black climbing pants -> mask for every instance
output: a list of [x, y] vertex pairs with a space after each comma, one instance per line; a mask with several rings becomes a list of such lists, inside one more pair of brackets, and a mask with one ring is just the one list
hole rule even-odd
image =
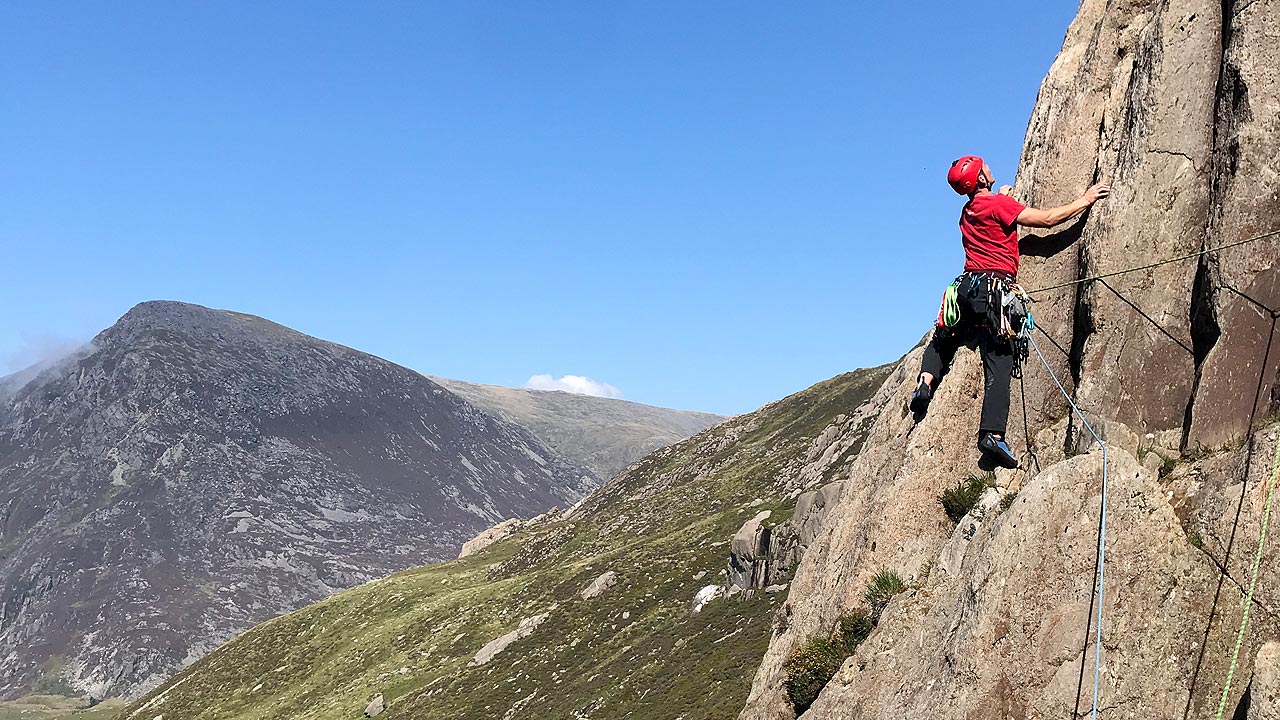
[[1009, 415], [1011, 376], [1014, 364], [1013, 350], [1008, 342], [994, 337], [988, 328], [999, 309], [990, 307], [990, 298], [985, 281], [976, 283], [963, 276], [958, 291], [958, 303], [960, 311], [960, 321], [953, 329], [937, 328], [926, 349], [922, 364], [922, 372], [933, 375], [935, 389], [958, 348], [963, 344], [976, 343], [983, 361], [985, 381], [980, 431], [1004, 435]]

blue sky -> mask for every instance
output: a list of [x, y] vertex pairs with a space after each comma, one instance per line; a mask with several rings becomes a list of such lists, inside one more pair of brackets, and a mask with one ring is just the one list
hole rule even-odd
[[521, 387], [535, 375], [590, 377], [639, 402], [725, 413], [744, 412], [840, 372], [896, 359], [928, 330], [942, 288], [963, 262], [954, 221], [962, 201], [945, 184], [945, 169], [958, 154], [982, 153], [1001, 181], [1011, 181], [1035, 96], [1077, 6], [1056, 0], [1042, 3], [791, 4], [759, 2], [151, 3], [6, 2], [0, 13], [0, 251], [8, 262], [0, 290], [0, 372], [16, 369], [58, 346], [91, 337], [141, 300], [172, 299], [252, 313], [432, 374]]

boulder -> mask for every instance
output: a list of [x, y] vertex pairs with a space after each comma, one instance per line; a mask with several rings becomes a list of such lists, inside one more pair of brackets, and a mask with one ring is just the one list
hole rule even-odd
[[725, 589], [718, 585], [709, 585], [700, 589], [696, 594], [693, 600], [691, 611], [695, 614], [699, 613], [706, 605], [725, 594]]
[[368, 704], [364, 712], [364, 717], [374, 717], [383, 713], [386, 708], [385, 700], [383, 694], [378, 694]]
[[599, 596], [616, 584], [617, 580], [617, 573], [611, 570], [603, 573], [586, 586], [580, 593], [581, 600], [589, 600]]
[[545, 612], [538, 615], [523, 619], [516, 629], [492, 640], [480, 649], [469, 663], [469, 667], [479, 666], [487, 663], [508, 647], [517, 641], [533, 634], [536, 630], [549, 616], [550, 612]]

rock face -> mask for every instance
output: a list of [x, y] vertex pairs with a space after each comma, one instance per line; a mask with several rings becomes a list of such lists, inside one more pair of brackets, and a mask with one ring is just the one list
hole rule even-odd
[[563, 456], [592, 470], [602, 479], [610, 478], [630, 464], [656, 450], [694, 435], [724, 420], [722, 416], [706, 413], [666, 409], [615, 399], [588, 396], [556, 391], [544, 391], [473, 384], [444, 378], [431, 378], [484, 410], [527, 428], [546, 444]]
[[[1277, 427], [1280, 339], [1275, 330], [1280, 235], [1202, 258], [1037, 293], [1034, 289], [1164, 260], [1251, 237], [1280, 227], [1280, 176], [1272, 165], [1280, 145], [1280, 0], [1244, 2], [1084, 2], [1044, 83], [1029, 127], [1014, 196], [1044, 207], [1068, 201], [1093, 181], [1110, 180], [1115, 194], [1076, 224], [1025, 242], [1022, 281], [1037, 298], [1038, 343], [1054, 370], [1109, 443], [1112, 461], [1102, 683], [1103, 717], [1211, 717], [1221, 693], [1258, 536]], [[879, 626], [827, 686], [804, 718], [1051, 718], [1089, 711], [1094, 650], [1089, 638], [1100, 485], [1100, 456], [1085, 436], [1034, 354], [1026, 373], [1026, 429], [1017, 387], [1010, 431], [1016, 451], [1038, 436], [1038, 464], [999, 479], [1000, 486], [1021, 488], [1006, 510], [997, 493], [984, 501], [985, 514], [954, 527], [936, 498], [963, 477], [980, 472], [971, 434], [955, 428], [976, 428], [982, 369], [972, 353], [961, 353], [939, 388], [927, 417], [917, 424], [904, 407], [920, 362], [918, 349], [885, 381], [865, 449], [839, 477], [843, 488], [804, 553], [740, 719], [794, 718], [783, 688], [785, 659], [812, 638], [828, 634], [841, 615], [859, 607], [868, 577], [889, 567], [917, 588], [889, 606]], [[1280, 554], [1270, 542], [1237, 678], [1249, 678], [1261, 643], [1280, 638]], [[1237, 679], [1227, 713], [1242, 709], [1245, 683]]]
[[481, 551], [494, 543], [518, 533], [528, 522], [519, 518], [509, 518], [481, 532], [471, 539], [463, 543], [458, 555], [459, 560]]
[[[1280, 13], [1276, 0], [1210, 2], [1203, 0], [1115, 3], [1085, 0], [1043, 85], [1027, 133], [1014, 195], [1034, 205], [1067, 202], [1095, 179], [1113, 182], [1114, 194], [1081, 222], [1036, 242], [1020, 276], [1032, 290], [1083, 276], [1116, 271], [1232, 243], [1280, 228], [1280, 178], [1273, 166], [1280, 144]], [[1186, 449], [1241, 441], [1252, 420], [1273, 412], [1279, 402], [1276, 386], [1280, 341], [1273, 315], [1280, 307], [1280, 234], [1248, 245], [1204, 256], [1200, 262], [1180, 262], [1038, 294], [1035, 316], [1053, 343], [1040, 341], [1059, 374], [1073, 382], [1082, 405], [1125, 423], [1139, 433], [1179, 429]], [[1034, 421], [1063, 414], [1055, 389], [1039, 384], [1028, 393]]]
[[522, 428], [495, 419], [416, 373], [374, 357], [309, 337], [253, 316], [158, 301], [138, 306], [69, 361], [9, 384], [0, 413], [0, 698], [24, 694], [38, 681], [63, 683], [95, 697], [142, 692], [249, 625], [388, 573], [453, 556], [461, 542], [506, 516], [534, 516], [552, 506], [572, 504], [593, 486], [587, 471], [561, 459]]
[[1254, 664], [1254, 675], [1249, 687], [1250, 699], [1248, 720], [1280, 720], [1280, 642], [1267, 642], [1259, 651]]

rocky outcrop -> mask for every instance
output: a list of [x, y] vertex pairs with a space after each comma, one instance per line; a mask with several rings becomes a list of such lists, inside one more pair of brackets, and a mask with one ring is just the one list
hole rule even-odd
[[841, 495], [843, 488], [843, 482], [832, 482], [817, 489], [802, 493], [797, 499], [794, 511], [790, 518], [773, 529], [768, 554], [768, 565], [767, 582], [777, 584], [789, 580], [804, 554], [817, 538], [829, 510], [835, 506]]
[[309, 337], [257, 317], [178, 303], [140, 304], [71, 359], [10, 383], [0, 406], [0, 519], [4, 551], [0, 559], [0, 698], [24, 694], [38, 681], [60, 682], [97, 697], [143, 692], [240, 631], [260, 621], [398, 570], [450, 558], [477, 531], [507, 517], [527, 517], [575, 502], [594, 486], [588, 472], [560, 458], [526, 431], [484, 413], [418, 374], [367, 354]]
[[503, 521], [483, 531], [463, 544], [458, 554], [458, 559], [462, 559], [479, 552], [495, 543], [513, 535], [520, 531], [525, 526], [526, 521], [516, 518], [511, 518]]
[[598, 597], [607, 591], [615, 585], [617, 581], [617, 573], [611, 570], [603, 573], [597, 577], [586, 587], [578, 594], [582, 600], [589, 600]]
[[[1013, 506], [977, 532], [954, 572], [936, 571], [923, 586], [885, 615], [876, 633], [843, 668], [810, 712], [817, 718], [970, 717], [1070, 717], [1090, 702], [1091, 677], [1086, 677], [1081, 700], [1081, 669], [1092, 675], [1093, 647], [1089, 630], [1100, 495], [1101, 453], [1068, 459], [1040, 474], [1022, 490]], [[1187, 702], [1186, 682], [1196, 665], [1198, 638], [1163, 618], [1208, 617], [1212, 606], [1213, 563], [1189, 543], [1156, 478], [1122, 450], [1111, 454], [1109, 522], [1119, 529], [1109, 550], [1109, 571], [1123, 576], [1106, 600], [1103, 689], [1106, 706], [1139, 717], [1181, 717]]]
[[473, 667], [486, 664], [511, 645], [520, 640], [531, 636], [544, 621], [549, 617], [550, 611], [523, 619], [515, 629], [489, 642], [480, 649], [468, 664]]
[[772, 512], [767, 510], [761, 512], [746, 522], [730, 540], [730, 559], [725, 573], [729, 584], [741, 590], [751, 590], [765, 587], [769, 576], [769, 555], [771, 544], [772, 528], [764, 524]]
[[[1061, 717], [1088, 710], [1092, 692], [1092, 627], [1102, 453], [1062, 457], [1029, 479], [1008, 505], [994, 489], [975, 519], [959, 523], [935, 555], [898, 552], [887, 564], [910, 571], [916, 558], [917, 588], [892, 604], [875, 632], [829, 684], [804, 718], [997, 717]], [[1110, 450], [1109, 528], [1102, 695], [1106, 706], [1149, 717], [1199, 717], [1212, 712], [1225, 679], [1261, 521], [1271, 457], [1280, 426], [1255, 434], [1250, 446], [1180, 464], [1170, 473], [1143, 467], [1129, 451], [1118, 446]], [[868, 559], [888, 530], [865, 516], [848, 521], [855, 504], [842, 501], [828, 524], [829, 539], [804, 558], [757, 682], [743, 718], [785, 718], [794, 716], [782, 693], [768, 685], [771, 659], [784, 658], [805, 639], [827, 631], [840, 611], [858, 605], [857, 584], [840, 574], [851, 557], [856, 579], [881, 563]], [[1278, 551], [1269, 548], [1237, 678], [1266, 678], [1264, 640], [1280, 637]], [[1249, 540], [1228, 553], [1232, 527]], [[1241, 705], [1245, 687], [1238, 681], [1228, 709]], [[1112, 438], [1131, 436], [1122, 425], [1112, 424]], [[1257, 655], [1265, 661], [1254, 672], [1249, 659]]]

